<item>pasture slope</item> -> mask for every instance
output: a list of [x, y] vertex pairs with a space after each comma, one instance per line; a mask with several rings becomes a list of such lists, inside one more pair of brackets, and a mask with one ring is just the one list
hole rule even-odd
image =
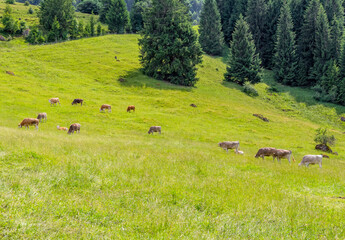
[[[345, 239], [345, 199], [335, 198], [345, 196], [345, 144], [344, 127], [339, 119], [345, 108], [313, 101], [311, 92], [298, 88], [287, 88], [273, 82], [271, 72], [265, 71], [265, 82], [255, 85], [261, 96], [252, 98], [242, 93], [238, 86], [222, 81], [225, 68], [224, 59], [205, 56], [198, 72], [200, 79], [195, 88], [180, 87], [146, 77], [139, 70], [137, 35], [109, 35], [104, 37], [84, 39], [46, 46], [29, 46], [19, 39], [0, 44], [0, 238], [11, 239], [275, 239]], [[329, 128], [338, 140], [334, 149], [340, 154], [324, 160], [322, 170], [317, 166], [299, 168], [298, 164], [305, 154], [316, 154], [313, 141], [316, 129], [321, 126]], [[257, 148], [268, 146], [292, 150], [297, 162], [289, 165], [285, 159], [280, 164], [269, 159], [254, 159]], [[17, 125], [23, 118], [36, 116], [40, 112], [47, 112], [48, 122], [39, 125], [39, 130], [18, 129]], [[228, 154], [217, 146], [218, 141], [239, 140], [244, 155]], [[76, 122], [81, 123], [81, 134], [69, 135], [56, 129], [56, 125], [67, 126]], [[152, 124], [162, 126], [162, 134], [148, 135], [147, 131]], [[101, 104], [112, 104], [112, 113], [99, 113]], [[47, 100], [52, 97], [59, 97], [62, 105], [51, 107]], [[251, 115], [258, 112], [271, 120], [268, 124]], [[84, 98], [83, 107], [70, 105], [74, 98]], [[136, 113], [126, 113], [127, 105], [136, 105]], [[267, 91], [272, 84], [280, 93]], [[5, 74], [8, 70], [14, 72], [16, 76]], [[198, 108], [189, 107], [193, 102]]]

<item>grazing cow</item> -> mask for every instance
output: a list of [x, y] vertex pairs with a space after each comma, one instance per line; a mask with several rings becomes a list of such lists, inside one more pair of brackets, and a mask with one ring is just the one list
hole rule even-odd
[[55, 104], [59, 103], [59, 105], [61, 105], [59, 99], [60, 98], [52, 98], [48, 100], [50, 101], [48, 102], [52, 105], [51, 106]]
[[67, 131], [68, 131], [68, 128], [64, 127], [60, 127], [58, 124], [57, 128], [58, 130]]
[[[285, 158], [288, 159], [289, 163], [291, 163], [290, 158], [291, 160], [292, 152], [291, 150], [276, 149], [273, 155], [274, 159], [276, 157], [279, 162], [281, 161], [281, 158]], [[295, 163], [295, 160], [292, 156], [292, 158]]]
[[78, 123], [73, 123], [75, 124], [71, 124], [69, 130], [68, 129], [68, 134], [73, 134], [75, 132], [80, 133], [80, 129], [81, 125]]
[[109, 113], [110, 111], [111, 113], [111, 106], [107, 104], [103, 104], [100, 109], [100, 112], [105, 111], [105, 109], [107, 109]]
[[37, 117], [37, 118], [40, 122], [44, 122], [42, 121], [46, 122], [47, 120], [47, 114], [45, 113], [39, 113]]
[[239, 143], [239, 141], [226, 141], [218, 143], [219, 147], [220, 147], [227, 151], [228, 154], [228, 149], [235, 149], [235, 152], [238, 153]]
[[264, 148], [259, 149], [256, 155], [255, 154], [255, 158], [262, 157], [263, 161], [264, 159], [264, 157], [267, 156], [273, 156], [273, 161], [275, 158], [274, 154], [276, 149], [275, 148], [267, 147], [266, 147]]
[[35, 118], [25, 118], [19, 125], [18, 123], [18, 127], [21, 128], [24, 126], [29, 129], [29, 125], [30, 126], [34, 125], [36, 128], [37, 130], [38, 128], [39, 120]]
[[319, 164], [319, 167], [322, 168], [322, 159], [325, 158], [329, 158], [329, 156], [322, 154], [320, 155], [305, 155], [302, 160], [300, 164], [298, 165], [300, 166], [304, 165], [308, 167], [310, 165]]
[[150, 127], [150, 128], [148, 132], [148, 134], [152, 134], [153, 136], [153, 132], [159, 132], [161, 135], [161, 126], [154, 126]]
[[82, 107], [83, 103], [83, 99], [74, 99], [72, 103], [72, 105], [76, 104], [76, 105], [80, 103]]
[[128, 105], [127, 112], [130, 112], [132, 109], [134, 113], [135, 111], [135, 106], [134, 105], [130, 105], [129, 107]]

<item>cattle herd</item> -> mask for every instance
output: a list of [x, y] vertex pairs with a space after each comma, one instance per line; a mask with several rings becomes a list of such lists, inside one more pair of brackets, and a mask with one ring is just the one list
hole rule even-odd
[[[264, 160], [265, 155], [266, 156], [272, 156], [273, 158], [273, 162], [276, 158], [278, 162], [282, 162], [281, 161], [282, 158], [286, 158], [291, 164], [291, 157], [294, 162], [296, 161], [292, 155], [292, 151], [290, 150], [278, 149], [270, 147], [266, 147], [264, 148], [260, 148], [255, 156], [255, 158], [259, 158], [260, 157]], [[322, 159], [325, 158], [329, 158], [329, 156], [322, 154], [318, 155], [305, 155], [302, 160], [299, 166], [306, 166], [318, 164], [321, 169], [322, 166]], [[218, 143], [219, 146], [228, 152], [229, 149], [234, 149], [235, 153], [240, 154], [244, 154], [243, 151], [239, 151], [239, 141], [224, 141], [226, 142], [222, 142]]]
[[[25, 118], [22, 122], [18, 124], [18, 127], [21, 128], [24, 126], [25, 128], [29, 129], [29, 126], [33, 126], [37, 129], [40, 122], [46, 122], [47, 120], [47, 113], [39, 113], [37, 117], [38, 118]], [[73, 123], [75, 124], [71, 124], [69, 128], [57, 126], [57, 130], [67, 131], [68, 134], [72, 134], [75, 132], [79, 133], [80, 131], [81, 125], [78, 123]], [[58, 104], [61, 105], [59, 98], [52, 98], [48, 100], [52, 107], [53, 106]], [[111, 112], [111, 105], [105, 104], [103, 104], [100, 109], [100, 112], [105, 112], [103, 111], [108, 110], [108, 112]], [[161, 133], [161, 127], [160, 127], [155, 126], [150, 128], [149, 133], [157, 132]], [[78, 104], [83, 105], [84, 100], [79, 98], [73, 100], [72, 105], [76, 105]], [[127, 112], [135, 111], [135, 105], [131, 105], [127, 107]], [[159, 128], [159, 132], [155, 130]]]
[[[291, 164], [291, 158], [295, 162], [294, 158], [291, 150], [278, 149], [270, 147], [266, 147], [264, 148], [260, 148], [254, 158], [262, 157], [263, 161], [265, 156], [273, 156], [273, 162], [276, 158], [279, 163], [282, 158], [286, 158]], [[20, 123], [19, 123], [18, 127], [23, 128], [21, 127], [29, 128], [29, 126], [33, 126], [37, 129], [40, 122], [47, 122], [47, 113], [39, 113], [37, 118], [26, 118]], [[319, 155], [305, 155], [302, 160], [299, 166], [306, 166], [318, 164], [321, 169], [322, 166], [322, 158], [329, 158], [329, 156], [322, 154]], [[244, 152], [239, 150], [239, 141], [226, 141], [218, 143], [219, 146], [228, 152], [229, 149], [234, 149], [236, 154], [244, 154]], [[72, 123], [69, 128], [57, 126], [57, 130], [67, 131], [68, 134], [72, 134], [75, 132], [80, 133], [81, 124], [77, 123]], [[156, 132], [161, 134], [161, 126], [153, 126], [149, 128], [148, 134], [152, 134]], [[106, 110], [111, 113], [111, 105], [103, 104], [100, 109], [100, 112], [104, 112]], [[51, 105], [55, 105], [60, 104], [59, 98], [52, 98], [48, 100]], [[83, 105], [83, 99], [74, 99], [71, 105], [76, 105], [78, 104]], [[127, 112], [135, 111], [135, 105], [131, 105], [127, 107]]]

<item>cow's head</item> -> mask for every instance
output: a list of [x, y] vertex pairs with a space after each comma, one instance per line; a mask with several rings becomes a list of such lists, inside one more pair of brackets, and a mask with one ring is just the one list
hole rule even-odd
[[329, 156], [324, 154], [321, 154], [323, 158], [329, 158]]
[[18, 127], [18, 128], [22, 128], [22, 126], [19, 122]]

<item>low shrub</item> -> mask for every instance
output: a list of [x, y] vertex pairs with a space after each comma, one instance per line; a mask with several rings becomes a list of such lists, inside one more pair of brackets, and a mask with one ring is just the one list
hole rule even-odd
[[255, 97], [259, 95], [257, 91], [252, 84], [251, 84], [247, 82], [243, 85], [243, 92], [250, 96]]

